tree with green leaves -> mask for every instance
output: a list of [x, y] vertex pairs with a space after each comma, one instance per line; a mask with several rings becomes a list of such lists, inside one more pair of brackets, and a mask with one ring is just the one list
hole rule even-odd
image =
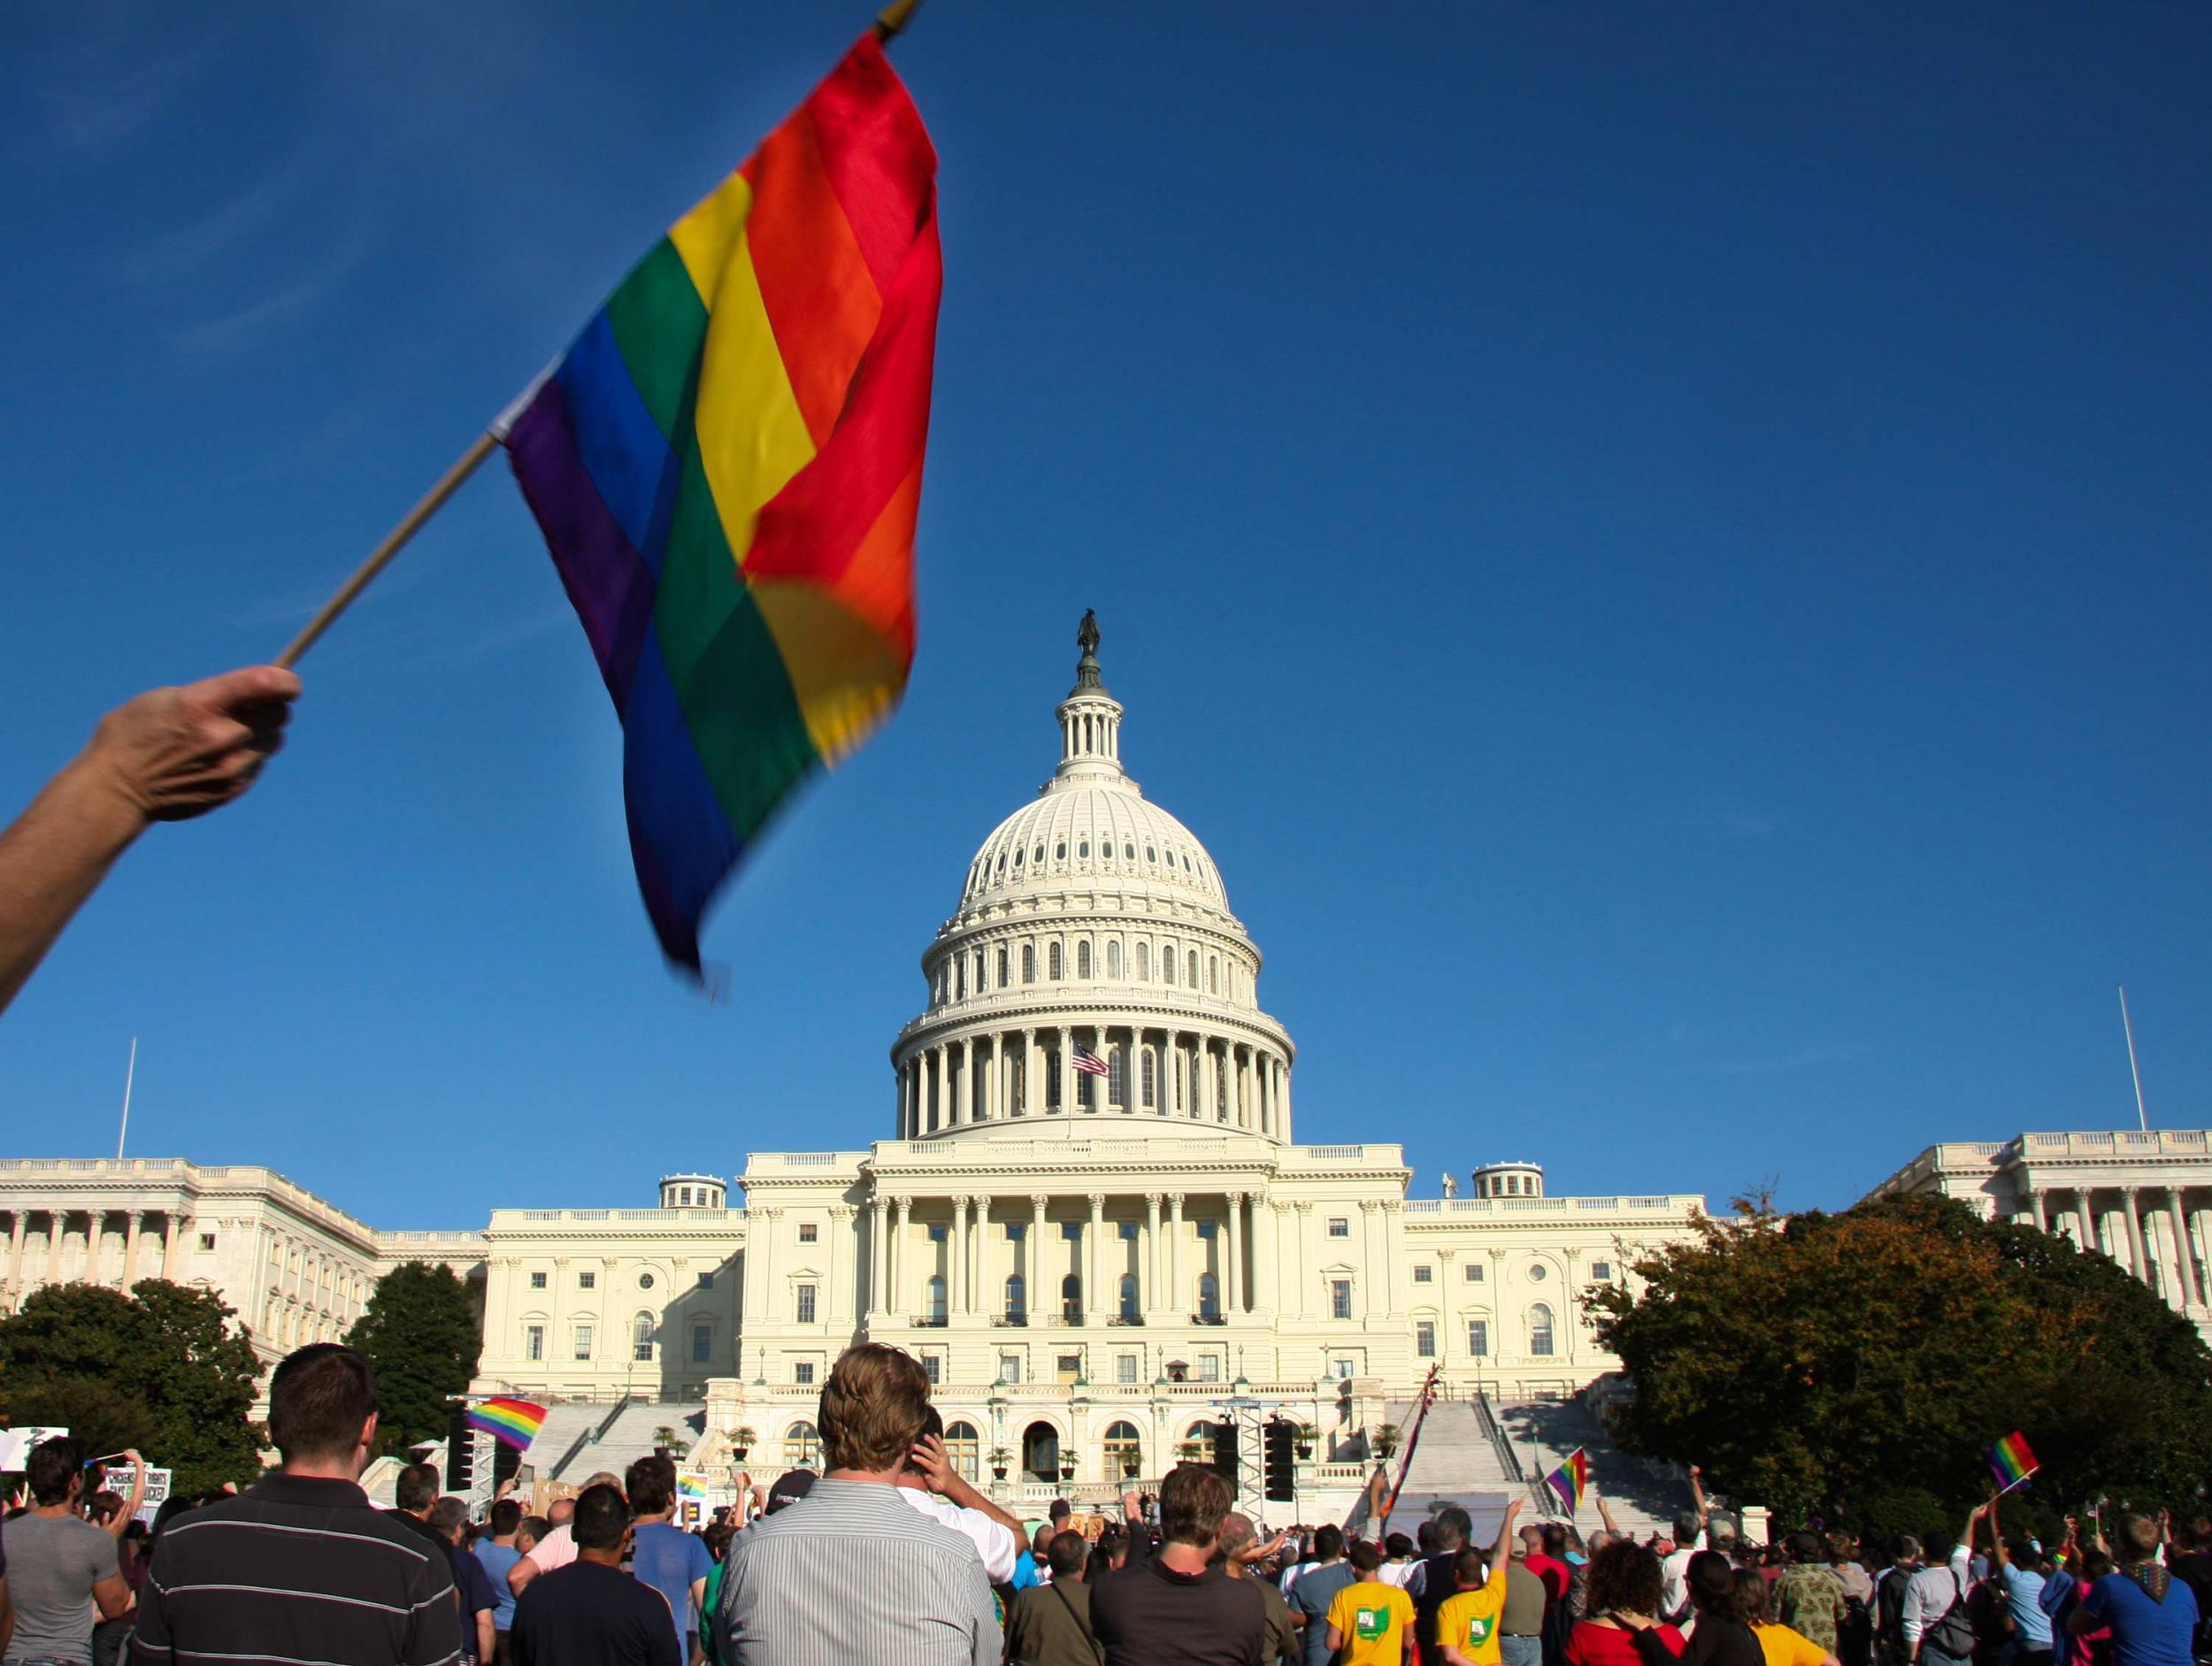
[[251, 1417], [260, 1364], [234, 1312], [211, 1293], [156, 1279], [141, 1281], [128, 1294], [88, 1282], [44, 1286], [32, 1292], [17, 1313], [0, 1320], [0, 1415], [8, 1424], [66, 1426], [93, 1455], [138, 1447], [151, 1465], [173, 1469], [173, 1490], [187, 1495], [252, 1479], [259, 1471], [265, 1432]]
[[2007, 1517], [2055, 1524], [2055, 1515], [2101, 1494], [2147, 1506], [2195, 1499], [2212, 1459], [2212, 1357], [2191, 1324], [2109, 1260], [2030, 1227], [1985, 1220], [1960, 1201], [1917, 1196], [1870, 1202], [1842, 1213], [1779, 1217], [1763, 1201], [1740, 1201], [1734, 1219], [1701, 1221], [1694, 1237], [1642, 1255], [1627, 1268], [1632, 1280], [1596, 1288], [1585, 1299], [1601, 1342], [1619, 1355], [1637, 1393], [1616, 1416], [1617, 1435], [1632, 1452], [1701, 1466], [1711, 1483], [1738, 1497], [1767, 1502], [1785, 1524], [1817, 1513], [1871, 1536], [1955, 1525], [1991, 1489], [1986, 1448], [2016, 1428], [2025, 1433], [2043, 1468], [2026, 1495], [2007, 1500]]
[[347, 1336], [348, 1343], [367, 1355], [375, 1372], [380, 1409], [379, 1448], [383, 1453], [399, 1452], [419, 1442], [447, 1437], [450, 1399], [465, 1393], [477, 1369], [481, 1327], [467, 1286], [446, 1266], [412, 1260], [392, 1269], [380, 1279], [365, 1309]]

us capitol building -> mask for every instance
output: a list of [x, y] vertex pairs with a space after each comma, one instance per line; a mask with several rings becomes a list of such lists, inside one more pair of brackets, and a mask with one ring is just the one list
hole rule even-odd
[[[1421, 1199], [1396, 1143], [1299, 1145], [1294, 1138], [1294, 1042], [1260, 1002], [1261, 957], [1207, 848], [1124, 770], [1121, 705], [1105, 687], [1087, 614], [1074, 686], [1055, 710], [1058, 758], [1048, 779], [985, 838], [923, 960], [926, 1004], [892, 1042], [891, 1136], [860, 1150], [750, 1153], [733, 1208], [722, 1176], [669, 1175], [655, 1208], [497, 1209], [481, 1232], [380, 1233], [262, 1169], [205, 1169], [172, 1159], [0, 1161], [0, 1220], [12, 1225], [4, 1301], [42, 1282], [167, 1275], [220, 1290], [270, 1362], [304, 1341], [343, 1335], [380, 1272], [411, 1258], [446, 1262], [481, 1289], [484, 1337], [477, 1389], [557, 1402], [645, 1402], [686, 1415], [701, 1436], [693, 1461], [718, 1464], [743, 1449], [757, 1472], [810, 1459], [818, 1386], [838, 1351], [859, 1339], [892, 1342], [925, 1362], [964, 1470], [1006, 1469], [1015, 1486], [1103, 1485], [1241, 1440], [1240, 1468], [1269, 1431], [1300, 1451], [1302, 1492], [1356, 1486], [1374, 1434], [1436, 1365], [1448, 1393], [1518, 1399], [1578, 1391], [1616, 1364], [1593, 1340], [1579, 1298], [1647, 1247], [1688, 1232], [1699, 1196], [1550, 1196], [1534, 1163], [1495, 1161]], [[2184, 1155], [2212, 1190], [2202, 1133]]]

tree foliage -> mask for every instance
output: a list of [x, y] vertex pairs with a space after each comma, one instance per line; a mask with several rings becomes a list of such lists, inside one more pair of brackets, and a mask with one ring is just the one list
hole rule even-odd
[[449, 1399], [464, 1393], [476, 1370], [480, 1346], [480, 1323], [467, 1286], [446, 1266], [415, 1261], [397, 1265], [380, 1279], [365, 1309], [347, 1336], [348, 1342], [368, 1356], [375, 1371], [381, 1411], [379, 1444], [382, 1452], [397, 1452], [421, 1441], [444, 1439], [448, 1432]]
[[172, 1468], [173, 1490], [188, 1495], [250, 1480], [258, 1473], [265, 1432], [251, 1418], [259, 1363], [233, 1311], [211, 1293], [157, 1279], [142, 1281], [127, 1294], [87, 1282], [44, 1286], [32, 1292], [16, 1314], [0, 1319], [0, 1413], [9, 1424], [66, 1426], [94, 1456], [136, 1446], [152, 1465]]
[[1870, 1533], [1950, 1528], [1991, 1489], [1986, 1448], [2017, 1428], [2043, 1464], [2026, 1500], [2008, 1500], [2008, 1513], [2038, 1517], [2100, 1495], [2146, 1504], [2193, 1501], [2212, 1463], [2212, 1359], [2193, 1325], [2108, 1258], [2026, 1226], [1984, 1221], [1962, 1201], [1919, 1196], [1872, 1202], [1840, 1214], [1778, 1217], [1763, 1202], [1740, 1202], [1734, 1219], [1701, 1221], [1696, 1236], [1632, 1263], [1634, 1283], [1598, 1288], [1586, 1300], [1600, 1340], [1620, 1356], [1638, 1392], [1617, 1416], [1617, 1433], [1629, 1450], [1701, 1466], [1719, 1489], [1770, 1505], [1786, 1524], [1817, 1513]]

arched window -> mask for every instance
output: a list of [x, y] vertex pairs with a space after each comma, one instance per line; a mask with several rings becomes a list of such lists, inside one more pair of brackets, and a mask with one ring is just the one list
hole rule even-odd
[[1194, 949], [1186, 955], [1187, 987], [1195, 992], [1199, 986], [1199, 956]]
[[1079, 842], [1077, 854], [1079, 858], [1087, 858], [1090, 854], [1090, 843], [1087, 837]]
[[981, 950], [978, 950], [974, 957], [973, 974], [975, 993], [981, 994], [987, 988], [986, 956]]
[[1110, 978], [1118, 979], [1123, 977], [1123, 964], [1122, 944], [1118, 940], [1110, 940], [1107, 945], [1107, 973]]
[[795, 1424], [788, 1428], [784, 1438], [783, 1464], [787, 1469], [805, 1468], [819, 1470], [822, 1449], [818, 1432], [812, 1424], [803, 1421]]
[[1162, 976], [1164, 982], [1173, 984], [1178, 980], [1176, 949], [1172, 944], [1162, 947]]
[[947, 1284], [943, 1274], [932, 1274], [927, 1280], [926, 1287], [926, 1319], [933, 1324], [943, 1324], [947, 1319]]
[[1207, 964], [1207, 993], [1217, 994], [1219, 987], [1219, 964], [1217, 956], [1209, 956]]
[[1061, 1282], [1061, 1297], [1064, 1319], [1072, 1322], [1079, 1321], [1082, 1312], [1081, 1281], [1079, 1275], [1071, 1273], [1064, 1277]]
[[1118, 1317], [1125, 1322], [1135, 1322], [1141, 1316], [1138, 1277], [1133, 1273], [1125, 1273], [1119, 1278], [1118, 1298]]
[[1217, 1426], [1209, 1421], [1194, 1424], [1186, 1432], [1179, 1454], [1183, 1461], [1209, 1465], [1214, 1463], [1217, 1447]]
[[1004, 1294], [1004, 1316], [1010, 1323], [1025, 1324], [1027, 1316], [1025, 1289], [1025, 1279], [1022, 1274], [1017, 1273], [1010, 1276], [1005, 1280]]
[[1062, 1108], [1062, 1072], [1059, 1054], [1056, 1049], [1047, 1048], [1042, 1054], [1045, 1071], [1045, 1102], [1048, 1111], [1056, 1111]]
[[1109, 1050], [1108, 1103], [1127, 1107], [1129, 1102], [1127, 1093], [1126, 1049], [1118, 1045]]
[[1532, 1357], [1550, 1357], [1554, 1352], [1554, 1332], [1552, 1311], [1548, 1305], [1539, 1303], [1532, 1307], [1529, 1315], [1529, 1351]]
[[[1065, 841], [1064, 837], [1056, 842], [1055, 848], [1055, 860], [1064, 860], [1067, 853]], [[1041, 860], [1042, 848], [1040, 845], [1039, 849], [1039, 856]]]
[[1149, 948], [1148, 944], [1140, 941], [1135, 947], [1135, 975], [1139, 981], [1149, 981], [1151, 974]]
[[653, 1359], [656, 1326], [653, 1317], [649, 1312], [641, 1311], [634, 1317], [633, 1332], [634, 1360], [640, 1362], [649, 1362]]
[[1031, 984], [1036, 981], [1036, 956], [1034, 945], [1025, 941], [1021, 947], [1021, 971], [1023, 983]]
[[944, 1441], [948, 1456], [956, 1470], [963, 1478], [972, 1482], [979, 1478], [979, 1440], [974, 1425], [963, 1419], [948, 1424], [945, 1430]]
[[1006, 948], [1001, 946], [996, 952], [996, 986], [1003, 989], [1009, 983], [1009, 955]]
[[1050, 980], [1059, 981], [1064, 977], [1064, 964], [1063, 946], [1056, 940], [1048, 946], [1048, 976]]
[[1201, 1273], [1198, 1282], [1198, 1309], [1200, 1317], [1209, 1322], [1217, 1320], [1220, 1316], [1218, 1280], [1212, 1272]]
[[946, 966], [941, 964], [937, 971], [934, 982], [934, 999], [936, 1003], [942, 1004], [946, 999], [948, 982], [948, 974]]
[[965, 998], [965, 960], [956, 960], [952, 965], [953, 979], [953, 997], [956, 1000]]
[[1133, 1424], [1125, 1420], [1118, 1420], [1109, 1425], [1103, 1436], [1102, 1447], [1108, 1478], [1132, 1478], [1140, 1473], [1142, 1466], [1142, 1450], [1141, 1436]]
[[1145, 1109], [1153, 1109], [1156, 1105], [1156, 1086], [1157, 1055], [1156, 1048], [1147, 1047], [1142, 1050], [1141, 1057], [1141, 1104]]
[[1093, 959], [1091, 944], [1087, 939], [1078, 943], [1076, 955], [1077, 978], [1080, 980], [1087, 980], [1093, 977]]

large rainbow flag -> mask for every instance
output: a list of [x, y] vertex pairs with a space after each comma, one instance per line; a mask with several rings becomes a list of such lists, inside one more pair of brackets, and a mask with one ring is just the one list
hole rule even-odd
[[883, 721], [903, 692], [915, 646], [912, 563], [941, 278], [932, 143], [874, 34], [865, 36], [752, 157], [670, 229], [624, 280], [567, 351], [496, 428], [581, 620], [625, 729], [625, 791], [634, 859], [647, 910], [668, 957], [697, 972], [699, 921], [711, 896], [802, 777], [838, 762]]
[[1586, 1448], [1578, 1447], [1552, 1472], [1545, 1478], [1544, 1484], [1559, 1500], [1571, 1520], [1576, 1514], [1588, 1485], [1589, 1466]]
[[465, 1409], [464, 1420], [467, 1427], [491, 1434], [503, 1443], [526, 1452], [541, 1428], [547, 1415], [545, 1407], [517, 1398], [494, 1396]]
[[1993, 1476], [2001, 1494], [2026, 1482], [2040, 1466], [2021, 1432], [2016, 1431], [1994, 1445], [1987, 1454]]

